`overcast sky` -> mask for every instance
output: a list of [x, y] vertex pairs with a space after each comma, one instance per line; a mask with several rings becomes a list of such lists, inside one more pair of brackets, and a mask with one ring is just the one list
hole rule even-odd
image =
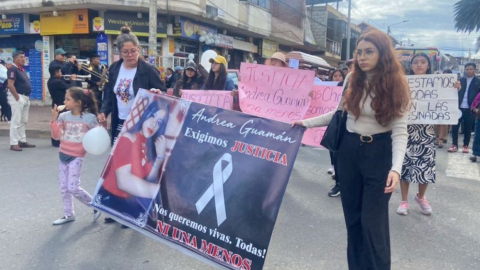
[[[470, 34], [457, 33], [454, 28], [453, 11], [453, 6], [458, 0], [352, 0], [352, 17], [354, 24], [364, 21], [387, 32], [387, 26], [407, 20], [409, 22], [391, 26], [391, 34], [398, 40], [406, 40], [410, 39], [410, 43], [416, 46], [432, 46], [439, 47], [443, 52], [458, 56], [468, 56], [470, 47], [472, 54], [472, 58], [475, 54], [474, 50], [476, 37], [480, 35], [480, 33], [473, 32]], [[344, 0], [339, 4], [341, 13], [347, 14], [348, 0]], [[476, 58], [480, 58], [480, 54], [476, 54]], [[336, 8], [336, 3], [332, 5]]]

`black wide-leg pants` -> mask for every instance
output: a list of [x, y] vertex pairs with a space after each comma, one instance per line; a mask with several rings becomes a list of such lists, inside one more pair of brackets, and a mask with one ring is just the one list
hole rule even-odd
[[349, 270], [389, 270], [391, 266], [390, 239], [389, 230], [388, 203], [392, 193], [384, 194], [387, 178], [392, 165], [392, 142], [390, 134], [383, 134], [369, 143], [361, 142], [359, 134], [347, 132], [344, 136], [336, 157], [338, 170], [336, 174], [342, 184], [340, 186], [342, 203], [348, 236], [348, 246], [347, 251]]

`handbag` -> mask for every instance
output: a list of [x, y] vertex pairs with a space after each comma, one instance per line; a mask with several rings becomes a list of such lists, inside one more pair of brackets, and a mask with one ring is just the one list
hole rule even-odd
[[347, 111], [343, 110], [337, 110], [334, 114], [328, 126], [320, 143], [323, 146], [333, 152], [337, 152], [340, 146], [341, 141], [345, 133], [346, 133]]

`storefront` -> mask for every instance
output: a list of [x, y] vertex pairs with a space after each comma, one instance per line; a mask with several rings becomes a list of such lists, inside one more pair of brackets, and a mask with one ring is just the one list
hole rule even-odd
[[[97, 52], [96, 43], [96, 35], [90, 32], [89, 24], [89, 12], [87, 9], [75, 10], [52, 12], [44, 12], [40, 14], [41, 36], [54, 36], [54, 48], [52, 49], [62, 48], [69, 54], [75, 55], [79, 59], [87, 59]], [[54, 57], [52, 54], [52, 61]]]
[[93, 31], [98, 32], [103, 32], [108, 36], [111, 41], [112, 46], [110, 47], [112, 51], [112, 61], [116, 61], [120, 59], [120, 53], [117, 48], [115, 40], [120, 33], [121, 27], [128, 25], [131, 27], [132, 33], [136, 35], [139, 40], [141, 52], [140, 53], [147, 61], [158, 66], [160, 57], [162, 54], [162, 38], [166, 38], [167, 27], [166, 18], [161, 15], [157, 16], [157, 47], [156, 51], [157, 59], [148, 59], [149, 53], [149, 46], [148, 42], [149, 36], [149, 16], [145, 13], [137, 13], [117, 11], [106, 11], [103, 18], [100, 17], [94, 18], [94, 27]]
[[257, 61], [260, 63], [264, 63], [265, 59], [271, 58], [274, 53], [278, 51], [279, 51], [279, 45], [277, 42], [266, 39], [261, 39], [259, 40], [258, 49], [258, 56]]
[[[175, 25], [173, 31], [173, 35], [175, 38], [174, 45], [173, 66], [184, 66], [188, 60], [188, 54], [194, 54], [194, 61], [198, 63], [201, 57], [199, 48], [202, 36], [208, 35], [213, 36], [217, 34], [217, 27], [212, 25], [180, 16], [175, 18]], [[210, 49], [215, 49], [210, 47], [210, 45], [204, 44], [201, 50], [203, 52]]]
[[0, 20], [0, 59], [4, 60], [9, 67], [13, 62], [13, 53], [16, 51], [24, 51], [26, 58], [25, 69], [31, 81], [32, 89], [31, 99], [43, 100], [42, 71], [41, 55], [42, 47], [42, 41], [37, 32], [31, 30], [30, 24], [33, 25], [34, 21], [38, 21], [38, 16], [23, 14], [9, 14], [6, 19]]

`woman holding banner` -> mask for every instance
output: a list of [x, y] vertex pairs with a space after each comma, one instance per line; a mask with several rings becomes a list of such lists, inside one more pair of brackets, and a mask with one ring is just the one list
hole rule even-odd
[[160, 78], [158, 71], [151, 65], [143, 61], [139, 61], [139, 42], [136, 36], [132, 34], [130, 28], [126, 27], [121, 27], [121, 33], [117, 38], [116, 42], [121, 55], [121, 59], [111, 65], [109, 71], [108, 82], [105, 87], [105, 99], [102, 105], [98, 119], [100, 123], [106, 125], [106, 117], [112, 112], [111, 127], [111, 143], [113, 144], [121, 129], [125, 120], [130, 112], [135, 96], [140, 88], [147, 89], [153, 89], [157, 92], [161, 91], [166, 92], [166, 89]]
[[205, 80], [208, 75], [208, 73], [202, 65], [197, 66], [191, 59], [185, 66], [183, 74], [180, 79], [176, 82], [173, 93], [174, 96], [178, 97], [182, 96], [181, 90], [198, 90], [202, 87], [205, 82]]
[[[347, 76], [345, 95], [338, 108], [347, 112], [346, 132], [342, 138], [337, 154], [337, 163], [342, 202], [348, 235], [348, 246], [347, 250], [349, 269], [391, 269], [390, 239], [388, 213], [388, 202], [399, 180], [408, 137], [407, 126], [410, 92], [401, 64], [396, 57], [389, 37], [381, 31], [372, 30], [362, 34], [358, 39], [353, 72]], [[327, 126], [335, 114], [335, 110], [327, 114], [293, 123], [310, 128]]]
[[[419, 204], [422, 213], [426, 215], [431, 215], [432, 209], [425, 196], [428, 184], [435, 183], [436, 175], [435, 167], [436, 163], [435, 159], [436, 153], [435, 147], [436, 137], [433, 125], [408, 125], [408, 139], [407, 150], [402, 169], [401, 185], [402, 201], [396, 211], [398, 215], [407, 215], [409, 206], [408, 203], [408, 193], [410, 183], [414, 184], [418, 184], [418, 192], [415, 197], [415, 201]], [[419, 75], [432, 74], [430, 58], [426, 53], [417, 53], [411, 60], [411, 68], [410, 75]]]
[[[106, 127], [106, 118], [111, 113], [111, 141], [112, 147], [120, 132], [126, 119], [129, 114], [133, 104], [134, 99], [140, 88], [147, 89], [157, 92], [161, 91], [166, 92], [166, 89], [160, 78], [158, 71], [151, 65], [144, 61], [140, 61], [140, 52], [138, 39], [131, 31], [129, 27], [125, 26], [121, 28], [121, 34], [116, 38], [117, 47], [120, 52], [121, 56], [120, 60], [112, 64], [109, 70], [108, 82], [105, 86], [105, 96], [100, 113], [97, 117], [99, 122]], [[105, 222], [113, 222], [113, 219], [105, 218]]]

